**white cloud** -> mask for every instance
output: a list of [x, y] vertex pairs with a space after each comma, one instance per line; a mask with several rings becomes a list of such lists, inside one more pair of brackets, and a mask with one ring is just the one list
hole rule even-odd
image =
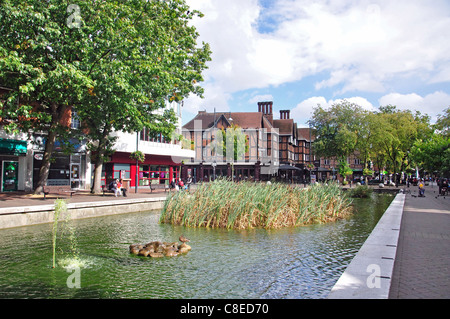
[[442, 113], [444, 109], [450, 106], [450, 95], [442, 91], [438, 91], [431, 94], [426, 95], [423, 97], [415, 93], [407, 94], [392, 93], [384, 96], [379, 99], [379, 104], [382, 106], [390, 105], [394, 105], [401, 109], [408, 109], [414, 111], [420, 111], [421, 113], [425, 113], [431, 116], [433, 121], [436, 119], [437, 114]]
[[299, 124], [305, 124], [307, 120], [311, 118], [313, 111], [313, 109], [319, 105], [323, 107], [328, 107], [328, 103], [326, 99], [323, 97], [312, 97], [305, 100], [300, 103], [292, 110], [291, 111], [291, 117]]
[[[206, 17], [193, 21], [200, 34], [200, 40], [210, 43], [213, 53], [210, 68], [205, 73], [206, 100], [188, 104], [195, 108], [197, 103], [207, 107], [228, 108], [233, 93], [250, 89], [265, 88], [303, 79], [308, 76], [320, 73], [329, 76], [316, 82], [316, 90], [331, 88], [341, 95], [347, 92], [386, 92], [394, 82], [412, 78], [427, 83], [436, 83], [449, 80], [450, 50], [450, 5], [444, 0], [435, 0], [432, 5], [424, 1], [400, 0], [347, 1], [307, 0], [274, 0], [269, 9], [265, 9], [255, 0], [230, 0], [226, 1], [210, 0], [187, 0], [190, 7], [204, 13]], [[265, 32], [261, 34], [260, 27], [269, 22]]]

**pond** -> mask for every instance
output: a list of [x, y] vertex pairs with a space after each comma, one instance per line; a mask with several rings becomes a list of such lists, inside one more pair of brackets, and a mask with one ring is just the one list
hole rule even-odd
[[[59, 266], [52, 268], [52, 225], [48, 224], [10, 229], [0, 231], [0, 298], [103, 298], [174, 298], [211, 299], [270, 298], [305, 298], [312, 299], [325, 298], [390, 204], [394, 195], [373, 195], [370, 199], [354, 199], [355, 213], [351, 218], [333, 223], [278, 230], [257, 229], [242, 231], [180, 227], [158, 223], [159, 213], [154, 211], [72, 221], [77, 252], [83, 264], [78, 273], [79, 287], [69, 287], [68, 278], [76, 273]], [[182, 233], [189, 238], [192, 251], [187, 254], [174, 257], [156, 258], [140, 257], [129, 254], [128, 246], [133, 243], [145, 243], [155, 240], [176, 242]], [[72, 241], [65, 238], [58, 241], [57, 260], [61, 265], [62, 260], [70, 255]]]

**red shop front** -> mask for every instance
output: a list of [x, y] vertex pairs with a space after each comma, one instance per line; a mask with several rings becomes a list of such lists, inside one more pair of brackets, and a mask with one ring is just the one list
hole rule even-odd
[[103, 165], [102, 178], [102, 185], [107, 185], [114, 179], [122, 179], [130, 182], [130, 187], [136, 187], [136, 172], [139, 180], [138, 183], [139, 187], [149, 187], [150, 184], [169, 184], [173, 178], [179, 179], [180, 175], [180, 163], [175, 163], [171, 156], [150, 155], [146, 155], [145, 161], [137, 166], [136, 161], [130, 158], [130, 153], [116, 152], [112, 157], [110, 162]]

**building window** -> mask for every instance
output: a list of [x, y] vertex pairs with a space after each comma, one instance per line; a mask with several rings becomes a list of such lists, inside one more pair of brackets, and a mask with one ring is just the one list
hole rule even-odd
[[114, 164], [113, 174], [113, 178], [116, 179], [130, 179], [131, 177], [131, 175], [130, 164]]
[[163, 135], [159, 133], [155, 134], [156, 133], [152, 133], [146, 128], [145, 128], [141, 131], [140, 136], [140, 140], [143, 141], [159, 143], [167, 144], [171, 144], [171, 141], [166, 139]]
[[361, 163], [360, 159], [356, 158], [354, 160], [354, 164], [356, 165], [360, 165]]
[[76, 111], [73, 110], [72, 112], [71, 121], [71, 128], [74, 129], [80, 129], [81, 123]]
[[[150, 184], [169, 184], [170, 180], [169, 171], [170, 173], [169, 167], [164, 166], [144, 165], [140, 165], [139, 172], [139, 186], [146, 186]], [[177, 167], [173, 170], [174, 178], [179, 178], [179, 172]]]
[[324, 159], [324, 163], [322, 164], [326, 165], [330, 165], [330, 160], [328, 159]]

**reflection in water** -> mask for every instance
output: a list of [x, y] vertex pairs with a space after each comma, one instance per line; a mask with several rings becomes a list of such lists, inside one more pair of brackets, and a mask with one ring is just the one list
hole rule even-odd
[[[70, 273], [60, 266], [52, 270], [52, 250], [51, 225], [40, 225], [0, 231], [0, 298], [248, 298], [325, 298], [332, 287], [375, 226], [392, 199], [392, 195], [375, 196], [370, 199], [355, 199], [356, 214], [351, 218], [328, 224], [278, 230], [268, 230], [258, 229], [241, 231], [191, 228], [158, 224], [158, 212], [138, 213], [74, 221], [81, 263], [81, 289], [71, 289], [67, 287], [66, 281]], [[181, 233], [191, 240], [192, 251], [188, 254], [175, 257], [155, 259], [130, 255], [127, 247], [133, 243], [145, 243], [155, 240], [176, 241]], [[59, 256], [62, 262], [66, 256]]]

